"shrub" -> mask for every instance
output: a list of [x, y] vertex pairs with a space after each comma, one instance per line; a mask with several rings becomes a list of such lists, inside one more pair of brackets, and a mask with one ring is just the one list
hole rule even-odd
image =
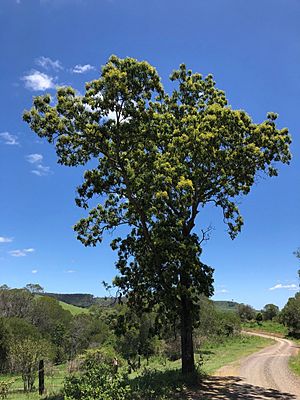
[[102, 349], [94, 351], [88, 351], [82, 364], [82, 371], [79, 375], [66, 378], [64, 388], [65, 400], [131, 400], [130, 389], [127, 383], [126, 377], [116, 372], [113, 362], [115, 356], [112, 349]]

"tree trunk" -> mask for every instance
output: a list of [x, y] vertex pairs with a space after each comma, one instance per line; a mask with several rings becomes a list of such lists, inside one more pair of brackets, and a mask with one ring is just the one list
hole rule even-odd
[[182, 374], [186, 375], [195, 371], [194, 353], [193, 342], [193, 332], [192, 321], [191, 308], [188, 300], [184, 294], [181, 300], [181, 348], [182, 370]]

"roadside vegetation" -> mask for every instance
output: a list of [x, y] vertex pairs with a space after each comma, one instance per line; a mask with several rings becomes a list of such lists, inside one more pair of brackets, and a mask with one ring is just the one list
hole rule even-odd
[[[180, 371], [180, 324], [175, 315], [172, 324], [155, 310], [150, 313], [137, 314], [131, 311], [126, 304], [109, 307], [94, 305], [82, 313], [82, 308], [63, 304], [54, 298], [30, 291], [28, 287], [24, 289], [12, 289], [5, 287], [0, 290], [0, 365], [1, 371], [0, 390], [9, 400], [36, 399], [41, 398], [38, 394], [38, 363], [41, 358], [45, 361], [45, 382], [46, 392], [43, 398], [58, 400], [64, 391], [66, 400], [85, 399], [84, 394], [88, 385], [93, 396], [94, 390], [102, 392], [106, 387], [107, 395], [104, 400], [118, 400], [116, 393], [124, 395], [120, 400], [125, 400], [128, 394], [130, 400], [145, 398], [146, 393], [149, 399], [168, 399], [184, 390], [187, 385], [196, 384], [203, 375], [212, 373], [222, 366], [235, 361], [269, 344], [269, 340], [241, 335], [241, 319], [237, 312], [222, 311], [203, 295], [200, 299], [200, 323], [195, 330], [195, 357], [197, 372], [186, 378], [182, 377]], [[99, 383], [100, 374], [104, 380]], [[111, 386], [112, 379], [116, 387]]]

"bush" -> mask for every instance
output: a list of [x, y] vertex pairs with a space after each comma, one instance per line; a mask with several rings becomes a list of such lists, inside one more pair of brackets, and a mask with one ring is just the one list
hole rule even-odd
[[116, 372], [115, 366], [113, 363], [115, 356], [112, 349], [89, 351], [86, 356], [82, 364], [82, 371], [80, 375], [70, 377], [66, 378], [64, 388], [65, 400], [131, 400], [130, 388], [127, 384], [126, 377]]
[[0, 381], [0, 399], [6, 399], [10, 388], [11, 386], [14, 382], [14, 380], [10, 379], [12, 380]]

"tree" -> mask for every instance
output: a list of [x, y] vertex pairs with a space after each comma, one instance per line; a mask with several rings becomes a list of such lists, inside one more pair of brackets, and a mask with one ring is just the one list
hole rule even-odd
[[300, 292], [297, 292], [294, 298], [289, 298], [287, 303], [282, 310], [280, 315], [280, 319], [284, 325], [288, 327], [290, 334], [296, 337], [300, 337]]
[[119, 252], [117, 266], [120, 273], [113, 283], [127, 296], [129, 305], [145, 309], [159, 303], [162, 312], [181, 315], [182, 372], [187, 373], [194, 371], [193, 328], [198, 319], [198, 300], [201, 293], [210, 296], [213, 292], [213, 269], [200, 261], [201, 245], [205, 235], [198, 236], [194, 230], [196, 218], [205, 205], [212, 203], [221, 208], [231, 239], [238, 235], [243, 221], [234, 198], [243, 194], [248, 194], [258, 173], [264, 172], [270, 176], [278, 175], [274, 162], [288, 163], [290, 159], [288, 130], [275, 128], [276, 113], [269, 113], [266, 121], [256, 125], [244, 111], [234, 110], [228, 106], [224, 92], [216, 88], [212, 75], [205, 77], [186, 69], [184, 64], [169, 77], [177, 86], [170, 95], [165, 92], [157, 72], [150, 64], [130, 58], [120, 59], [113, 55], [102, 69], [101, 78], [86, 84], [85, 96], [77, 95], [73, 87], [58, 88], [56, 105], [51, 105], [50, 95], [36, 97], [31, 110], [24, 113], [23, 118], [38, 135], [55, 145], [59, 163], [68, 166], [83, 165], [93, 159], [96, 163], [95, 168], [85, 171], [83, 184], [78, 189], [77, 206], [89, 209], [89, 202], [95, 195], [100, 202], [88, 214], [74, 226], [79, 240], [86, 246], [93, 246], [102, 241], [104, 233], [124, 225], [129, 227], [128, 235], [113, 239], [111, 247]]
[[21, 373], [24, 386], [24, 391], [29, 392], [33, 390], [34, 383], [38, 370], [39, 359], [48, 358], [51, 353], [51, 349], [48, 342], [44, 340], [35, 340], [32, 338], [28, 338], [18, 341], [13, 341], [10, 346], [10, 360], [12, 371]]
[[26, 290], [22, 289], [13, 289], [9, 290], [5, 289], [0, 291], [0, 317], [17, 317], [24, 318], [28, 317], [31, 309], [33, 296], [31, 293]]
[[10, 333], [5, 320], [4, 318], [0, 318], [0, 370], [1, 374], [6, 369], [7, 365], [9, 350], [9, 344], [11, 337], [10, 338]]
[[266, 320], [272, 320], [279, 315], [279, 307], [273, 304], [266, 304], [263, 309], [262, 311], [263, 319]]
[[44, 288], [39, 284], [37, 283], [33, 284], [35, 283], [28, 283], [30, 284], [26, 284], [25, 289], [26, 289], [30, 292], [34, 294], [39, 294], [44, 292]]
[[253, 307], [249, 306], [251, 305], [239, 304], [238, 307], [238, 314], [242, 322], [243, 321], [250, 321], [254, 319], [255, 319], [256, 313], [256, 312]]

